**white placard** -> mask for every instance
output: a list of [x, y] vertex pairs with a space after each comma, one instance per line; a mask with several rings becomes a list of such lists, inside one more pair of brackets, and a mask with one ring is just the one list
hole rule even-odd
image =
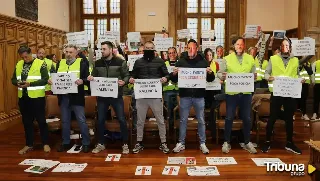
[[18, 164], [21, 165], [39, 165], [44, 161], [46, 160], [43, 159], [26, 159], [20, 163]]
[[182, 165], [196, 165], [196, 158], [194, 157], [168, 157], [167, 164]]
[[80, 32], [71, 32], [66, 34], [68, 43], [70, 45], [76, 45], [78, 47], [88, 47], [88, 36], [86, 32], [84, 31]]
[[162, 175], [178, 175], [180, 168], [180, 166], [165, 166], [164, 171], [163, 169]]
[[261, 26], [257, 25], [246, 25], [245, 32], [245, 38], [258, 38], [258, 34], [261, 29]]
[[154, 40], [155, 47], [156, 51], [168, 51], [168, 48], [173, 47], [173, 39], [172, 37], [166, 38], [159, 37], [155, 37]]
[[187, 167], [187, 174], [190, 176], [218, 176], [220, 175], [218, 170], [216, 166], [195, 166], [191, 167]]
[[94, 81], [90, 81], [91, 95], [91, 96], [108, 97], [114, 98], [118, 98], [118, 78], [112, 78], [98, 77], [94, 77]]
[[284, 39], [286, 32], [285, 30], [274, 30], [273, 33], [274, 38], [277, 39]]
[[129, 32], [127, 33], [128, 43], [128, 50], [131, 51], [138, 51], [138, 50], [140, 43], [141, 36], [140, 32]]
[[78, 93], [78, 87], [76, 84], [77, 77], [76, 73], [51, 73], [52, 83], [51, 87], [53, 94], [65, 94], [74, 93]]
[[228, 165], [237, 164], [237, 163], [233, 157], [206, 157], [207, 161], [209, 165]]
[[61, 120], [58, 118], [55, 118], [51, 119], [46, 119], [46, 120], [47, 123], [59, 121]]
[[68, 163], [60, 163], [56, 168], [51, 171], [54, 172], [70, 172], [77, 173], [81, 172], [86, 168], [87, 164], [87, 163], [82, 164]]
[[77, 145], [75, 144], [71, 149], [66, 152], [69, 153], [80, 153], [82, 149], [82, 145]]
[[292, 40], [292, 54], [295, 56], [302, 56], [315, 55], [315, 39], [309, 38], [302, 40]]
[[180, 29], [182, 30], [177, 30], [178, 39], [180, 39], [189, 38], [190, 36], [190, 30], [188, 29]]
[[134, 87], [135, 93], [135, 99], [154, 98], [162, 98], [162, 86], [160, 80], [161, 79], [135, 79]]
[[252, 158], [253, 162], [258, 166], [266, 166], [266, 164], [267, 162], [272, 163], [284, 163], [278, 158]]
[[46, 160], [45, 160], [38, 165], [35, 165], [28, 168], [29, 169], [24, 170], [24, 172], [34, 173], [41, 174], [50, 169], [61, 162], [58, 161]]
[[228, 73], [226, 76], [226, 92], [254, 92], [254, 74], [252, 73]]
[[106, 159], [104, 160], [107, 161], [111, 162], [114, 161], [118, 161], [116, 162], [120, 161], [121, 155], [122, 154], [108, 154]]
[[300, 78], [280, 77], [275, 77], [275, 79], [273, 82], [273, 96], [287, 97], [296, 98], [301, 98], [302, 85], [301, 82], [302, 79]]
[[135, 175], [151, 175], [152, 167], [153, 166], [137, 166], [135, 173]]
[[99, 50], [95, 50], [95, 51], [96, 57], [95, 55], [96, 60], [98, 60], [102, 58], [102, 54], [101, 49], [97, 49]]
[[221, 85], [220, 80], [217, 76], [214, 81], [210, 82], [207, 82], [206, 85], [206, 90], [221, 90]]
[[178, 87], [181, 88], [206, 88], [206, 77], [207, 73], [206, 72], [206, 68], [179, 68], [178, 73]]
[[167, 66], [168, 72], [171, 73], [172, 73], [175, 67], [176, 66]]
[[201, 38], [205, 38], [214, 39], [214, 37], [215, 31], [213, 30], [202, 30], [201, 37]]
[[210, 48], [214, 53], [216, 48], [216, 43], [213, 41], [202, 41], [202, 46], [201, 44], [202, 48], [202, 52], [203, 51], [208, 48]]
[[98, 40], [97, 48], [101, 49], [99, 48], [101, 48], [101, 43], [105, 41], [109, 41], [114, 43], [115, 45], [117, 41], [119, 44], [120, 42], [120, 32], [109, 31], [105, 31], [103, 35], [99, 35]]
[[183, 42], [177, 41], [176, 49], [178, 54], [184, 52], [185, 50], [185, 42]]
[[138, 54], [140, 55], [128, 55], [127, 67], [128, 66], [129, 67], [129, 71], [132, 71], [136, 60], [142, 58], [143, 56], [143, 54]]

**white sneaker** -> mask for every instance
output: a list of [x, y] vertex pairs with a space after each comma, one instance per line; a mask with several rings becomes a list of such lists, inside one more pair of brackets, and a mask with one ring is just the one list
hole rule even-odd
[[105, 150], [105, 146], [101, 144], [97, 144], [97, 146], [92, 150], [92, 154], [93, 153], [95, 154], [100, 152], [104, 150]]
[[295, 120], [295, 115], [293, 115], [293, 120]]
[[228, 142], [224, 142], [223, 146], [222, 147], [222, 152], [225, 153], [229, 153], [230, 149], [231, 151], [231, 146]]
[[181, 143], [177, 143], [174, 149], [173, 150], [174, 153], [179, 153], [181, 151], [185, 150], [185, 145], [184, 145]]
[[306, 113], [303, 117], [302, 115], [302, 119], [307, 121], [311, 120], [310, 119]]
[[205, 143], [202, 143], [200, 146], [200, 150], [201, 150], [203, 154], [209, 154], [209, 150], [206, 146]]
[[129, 154], [129, 149], [127, 144], [124, 144], [122, 147], [122, 154]]
[[313, 115], [311, 119], [312, 120], [316, 120], [317, 118], [317, 114], [315, 113], [313, 113]]
[[242, 148], [244, 149], [248, 151], [248, 152], [253, 154], [257, 153], [257, 151], [254, 146], [250, 141], [248, 144], [244, 144], [246, 145]]

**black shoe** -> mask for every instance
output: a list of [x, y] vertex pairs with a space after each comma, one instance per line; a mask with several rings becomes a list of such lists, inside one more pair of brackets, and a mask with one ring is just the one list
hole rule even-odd
[[165, 143], [161, 143], [159, 147], [160, 150], [164, 152], [163, 153], [167, 154], [167, 153], [171, 152], [170, 151], [166, 143], [164, 142]]
[[293, 144], [295, 143], [289, 142], [287, 142], [285, 149], [292, 152], [296, 154], [302, 154], [301, 150], [297, 147]]
[[57, 152], [64, 152], [70, 149], [71, 147], [71, 145], [69, 144], [62, 144], [57, 148]]
[[144, 148], [143, 144], [138, 142], [135, 146], [133, 150], [133, 153], [136, 154], [143, 150]]
[[89, 145], [83, 145], [82, 148], [82, 152], [87, 153], [89, 152]]
[[270, 141], [266, 141], [262, 147], [261, 150], [263, 153], [267, 153], [269, 150], [271, 146], [271, 142]]

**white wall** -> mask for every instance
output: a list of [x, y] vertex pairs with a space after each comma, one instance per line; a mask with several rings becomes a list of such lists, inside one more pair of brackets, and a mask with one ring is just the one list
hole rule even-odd
[[[168, 0], [135, 0], [135, 30], [138, 31], [161, 31], [164, 26], [167, 30], [168, 28]], [[149, 16], [147, 15], [151, 12], [155, 12], [157, 14], [154, 16]]]
[[282, 30], [286, 30], [298, 27], [298, 8], [299, 0], [247, 0], [247, 15], [246, 24], [255, 25], [261, 25], [264, 32], [265, 31]]
[[[54, 28], [66, 31], [69, 31], [69, 1], [67, 0], [38, 0], [38, 23], [44, 25]], [[0, 0], [0, 13], [6, 15], [10, 16], [15, 17], [15, 0]]]

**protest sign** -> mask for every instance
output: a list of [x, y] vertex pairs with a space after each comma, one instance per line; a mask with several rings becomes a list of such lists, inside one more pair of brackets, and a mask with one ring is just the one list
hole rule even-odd
[[80, 32], [71, 32], [66, 34], [68, 43], [68, 45], [74, 45], [78, 47], [88, 47], [88, 36], [86, 32], [84, 31]]
[[91, 95], [92, 96], [106, 97], [117, 98], [118, 96], [118, 78], [112, 78], [98, 77], [94, 77], [94, 81], [90, 81]]
[[178, 75], [178, 87], [181, 88], [206, 88], [206, 74], [207, 76], [206, 68], [179, 68]]
[[53, 93], [56, 94], [63, 94], [74, 93], [78, 93], [78, 87], [76, 84], [77, 77], [76, 73], [52, 73], [51, 76], [52, 80], [52, 84], [51, 88]]
[[275, 79], [273, 82], [273, 96], [287, 97], [296, 98], [301, 98], [301, 93], [302, 89], [301, 78], [282, 77], [275, 77]]
[[162, 86], [160, 80], [161, 79], [135, 79], [134, 87], [135, 93], [135, 99], [152, 98], [162, 98]]
[[254, 74], [252, 73], [228, 73], [226, 76], [226, 92], [254, 92]]
[[258, 34], [261, 29], [261, 26], [257, 25], [246, 25], [245, 30], [245, 38], [258, 38]]
[[143, 56], [143, 54], [138, 54], [140, 55], [128, 55], [127, 67], [128, 66], [129, 67], [129, 71], [132, 71], [136, 60], [142, 58]]
[[307, 38], [303, 40], [292, 40], [292, 54], [295, 56], [302, 56], [315, 55], [315, 39], [309, 38]]
[[172, 37], [166, 38], [159, 37], [155, 37], [154, 40], [155, 47], [156, 51], [168, 51], [168, 48], [173, 47], [173, 39]]

